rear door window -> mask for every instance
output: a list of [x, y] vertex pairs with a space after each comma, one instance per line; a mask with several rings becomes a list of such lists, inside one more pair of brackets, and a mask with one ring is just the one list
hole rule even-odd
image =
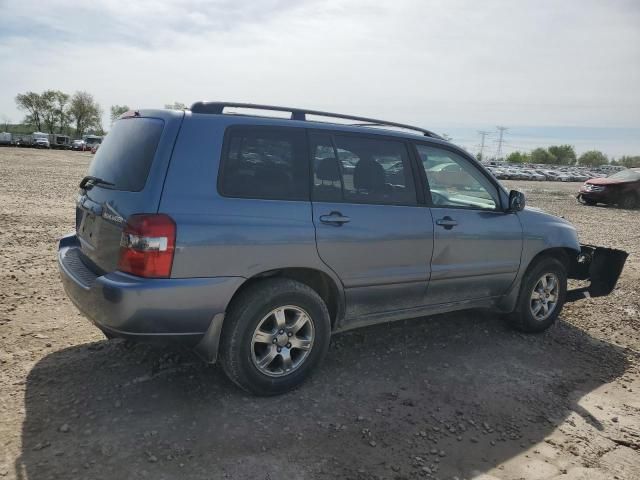
[[139, 191], [143, 189], [151, 167], [164, 125], [164, 120], [152, 118], [130, 118], [116, 121], [93, 158], [89, 170], [89, 175], [98, 177], [113, 184], [112, 189], [127, 191]]
[[329, 135], [317, 134], [312, 136], [312, 153], [314, 161], [314, 199], [320, 201], [341, 201], [353, 203], [416, 205], [416, 196], [407, 147], [403, 142], [384, 139], [368, 138], [346, 135], [334, 135], [332, 140]]
[[308, 200], [309, 180], [309, 173], [306, 149], [306, 138], [304, 130], [292, 128], [235, 126], [228, 129], [223, 150], [219, 180], [219, 190], [222, 195], [232, 197], [289, 200]]

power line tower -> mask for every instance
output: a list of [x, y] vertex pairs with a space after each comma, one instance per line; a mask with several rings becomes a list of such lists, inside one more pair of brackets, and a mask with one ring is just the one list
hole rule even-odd
[[486, 131], [478, 131], [478, 133], [481, 137], [480, 153], [479, 155], [480, 159], [484, 159], [484, 155], [485, 141], [486, 136], [490, 134], [490, 132]]
[[499, 132], [499, 136], [497, 149], [495, 157], [498, 159], [500, 158], [502, 154], [502, 150], [503, 138], [504, 132], [508, 130], [508, 128], [503, 126], [498, 126], [496, 127]]

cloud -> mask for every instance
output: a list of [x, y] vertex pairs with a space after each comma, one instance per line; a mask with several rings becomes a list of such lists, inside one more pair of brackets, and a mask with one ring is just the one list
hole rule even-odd
[[399, 0], [375, 3], [367, 0], [158, 1], [120, 1], [94, 2], [51, 0], [45, 8], [31, 0], [5, 4], [0, 22], [0, 72], [0, 112], [20, 119], [12, 100], [17, 92], [53, 88], [71, 91], [79, 89], [91, 91], [104, 106], [126, 103], [133, 107], [158, 106], [175, 100], [187, 103], [200, 99], [223, 99], [292, 105], [366, 115], [419, 124], [426, 127], [510, 125], [640, 126], [640, 3], [634, 0], [611, 2], [603, 0], [527, 1]]
[[4, 17], [0, 38], [6, 41], [19, 39], [40, 47], [50, 46], [51, 42], [69, 47], [127, 45], [150, 49], [167, 47], [175, 43], [176, 38], [207, 36], [213, 33], [238, 30], [244, 26], [271, 20], [281, 14], [301, 8], [309, 4], [309, 0], [296, 1], [284, 0], [262, 0], [258, 2], [246, 2], [231, 0], [206, 1], [202, 0], [164, 1], [139, 0], [135, 1], [113, 0], [98, 2], [86, 2], [79, 0], [50, 0], [45, 8], [36, 0], [25, 0], [11, 5], [11, 14]]

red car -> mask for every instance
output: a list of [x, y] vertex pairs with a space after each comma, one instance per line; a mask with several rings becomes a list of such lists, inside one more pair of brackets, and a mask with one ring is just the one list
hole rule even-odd
[[640, 207], [640, 168], [633, 168], [620, 171], [605, 178], [594, 178], [586, 181], [580, 189], [577, 199], [587, 205], [594, 205], [598, 203], [611, 204], [615, 204], [622, 208], [631, 209]]

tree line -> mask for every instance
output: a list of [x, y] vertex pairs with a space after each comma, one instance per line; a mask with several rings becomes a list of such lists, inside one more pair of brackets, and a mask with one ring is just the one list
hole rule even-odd
[[[103, 112], [101, 107], [91, 94], [85, 91], [77, 91], [73, 95], [57, 90], [46, 90], [41, 93], [30, 91], [19, 94], [15, 97], [17, 108], [26, 113], [23, 123], [34, 128], [35, 130], [49, 133], [74, 134], [78, 138], [87, 133], [101, 135], [105, 134], [102, 123], [102, 116]], [[126, 105], [111, 105], [110, 110], [110, 119], [112, 123], [124, 113], [131, 109]], [[186, 104], [175, 102], [171, 104], [165, 104], [164, 108], [179, 109], [186, 109]], [[4, 121], [6, 131], [8, 126], [8, 121]]]
[[18, 109], [27, 113], [22, 123], [33, 126], [37, 131], [42, 131], [50, 133], [61, 133], [70, 134], [74, 129], [76, 137], [80, 137], [88, 131], [98, 134], [103, 134], [102, 119], [102, 109], [90, 93], [83, 91], [78, 91], [71, 95], [58, 90], [46, 90], [40, 94], [32, 91], [16, 95], [15, 99]]
[[618, 159], [609, 159], [603, 152], [596, 150], [587, 151], [578, 157], [573, 146], [569, 145], [559, 145], [546, 148], [537, 148], [529, 153], [525, 152], [515, 151], [509, 154], [504, 160], [510, 163], [526, 163], [539, 164], [568, 165], [566, 166], [576, 165], [592, 167], [596, 167], [609, 164], [623, 166], [629, 168], [640, 167], [640, 156], [623, 156]]
[[[88, 132], [103, 135], [104, 131], [102, 124], [102, 109], [89, 92], [78, 91], [71, 95], [58, 90], [47, 90], [39, 94], [31, 91], [16, 96], [15, 100], [19, 109], [27, 113], [23, 122], [41, 132], [70, 134], [74, 131], [77, 138]], [[572, 145], [558, 145], [545, 148], [537, 148], [530, 152], [513, 151], [504, 160], [510, 163], [523, 163], [565, 165], [576, 165], [596, 167], [608, 164], [623, 166], [629, 168], [640, 167], [640, 156], [623, 156], [616, 160], [610, 159], [602, 152], [595, 150], [585, 152], [578, 157]], [[110, 110], [111, 124], [131, 108], [126, 105], [111, 105]], [[163, 105], [166, 109], [185, 110], [187, 106], [179, 101]], [[9, 123], [5, 121], [5, 131]]]

